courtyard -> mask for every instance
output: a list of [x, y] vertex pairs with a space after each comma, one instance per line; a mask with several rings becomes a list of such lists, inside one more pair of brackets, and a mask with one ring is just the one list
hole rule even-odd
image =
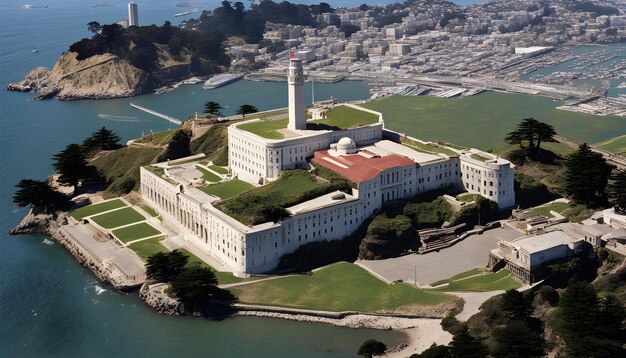
[[488, 261], [488, 255], [491, 250], [496, 248], [499, 240], [508, 240], [524, 236], [524, 234], [514, 229], [506, 227], [486, 231], [480, 235], [471, 235], [464, 240], [450, 247], [422, 255], [412, 254], [390, 259], [369, 261], [364, 259], [356, 263], [389, 282], [400, 280], [414, 284], [417, 273], [417, 284], [428, 285], [434, 282], [447, 279], [454, 276], [479, 267], [485, 267]]

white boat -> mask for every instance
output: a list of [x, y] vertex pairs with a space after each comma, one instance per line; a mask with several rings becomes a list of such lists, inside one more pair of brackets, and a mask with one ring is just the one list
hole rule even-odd
[[177, 17], [186, 16], [191, 14], [197, 11], [197, 9], [193, 9], [195, 10], [184, 12], [178, 13], [173, 16]]
[[35, 45], [32, 51], [34, 53], [38, 53], [39, 52], [37, 48], [36, 47]]
[[190, 85], [199, 83], [203, 81], [201, 78], [197, 77], [191, 77], [191, 78], [181, 81], [180, 84], [186, 85]]
[[212, 77], [205, 82], [203, 86], [204, 89], [213, 89], [229, 84], [238, 80], [242, 78], [246, 74], [231, 74], [225, 73], [227, 74], [219, 74]]

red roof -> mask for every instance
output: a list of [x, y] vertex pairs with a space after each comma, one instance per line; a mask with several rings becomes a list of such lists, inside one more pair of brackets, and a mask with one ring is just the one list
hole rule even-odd
[[368, 158], [358, 154], [338, 156], [331, 156], [327, 150], [315, 152], [312, 162], [325, 167], [333, 171], [338, 173], [356, 183], [361, 183], [375, 178], [379, 173], [393, 168], [414, 166], [416, 164], [411, 159], [401, 156], [395, 154], [377, 158]]

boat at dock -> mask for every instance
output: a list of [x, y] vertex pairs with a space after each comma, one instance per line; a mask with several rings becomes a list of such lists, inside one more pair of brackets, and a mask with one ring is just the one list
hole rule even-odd
[[231, 74], [225, 73], [227, 74], [219, 74], [214, 76], [210, 78], [204, 83], [203, 88], [206, 89], [213, 89], [229, 84], [238, 80], [244, 77], [244, 74], [238, 73], [240, 74]]

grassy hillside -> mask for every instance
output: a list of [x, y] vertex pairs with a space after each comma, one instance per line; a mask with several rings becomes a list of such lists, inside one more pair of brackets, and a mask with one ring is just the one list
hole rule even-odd
[[106, 179], [108, 183], [107, 192], [117, 195], [127, 193], [138, 188], [140, 179], [139, 174], [139, 168], [150, 163], [162, 152], [162, 148], [150, 148], [124, 147], [114, 151], [105, 152], [96, 158], [92, 163]]

